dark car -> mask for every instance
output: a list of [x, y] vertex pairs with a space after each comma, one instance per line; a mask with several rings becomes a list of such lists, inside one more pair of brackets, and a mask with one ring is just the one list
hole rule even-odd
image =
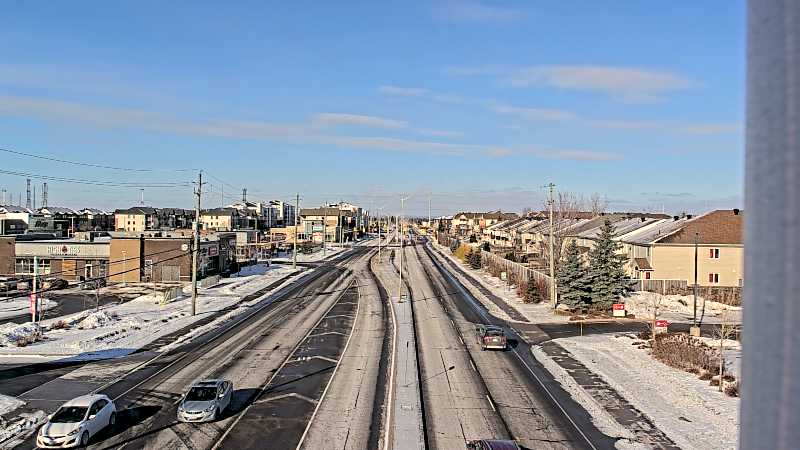
[[52, 290], [63, 289], [67, 287], [68, 283], [65, 279], [54, 278], [52, 279], [47, 279], [42, 282], [41, 288], [47, 290]]
[[80, 284], [80, 288], [84, 290], [89, 290], [98, 289], [102, 287], [106, 286], [106, 278], [96, 278], [85, 281]]
[[522, 450], [515, 441], [509, 440], [476, 440], [468, 442], [466, 448], [469, 450]]
[[502, 328], [493, 325], [479, 324], [475, 328], [478, 342], [482, 350], [495, 349], [505, 350], [507, 347], [507, 339]]

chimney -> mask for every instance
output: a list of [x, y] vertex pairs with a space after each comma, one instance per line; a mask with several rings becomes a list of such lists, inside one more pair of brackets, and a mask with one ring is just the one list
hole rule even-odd
[[738, 216], [740, 212], [740, 209], [736, 208], [734, 208], [733, 211], [734, 215], [737, 215]]

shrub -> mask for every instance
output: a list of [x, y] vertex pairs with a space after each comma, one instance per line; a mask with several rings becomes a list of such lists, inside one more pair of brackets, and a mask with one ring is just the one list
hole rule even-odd
[[725, 385], [723, 390], [725, 394], [731, 397], [738, 397], [739, 395], [739, 382], [737, 381], [733, 381], [735, 382], [728, 383]]
[[69, 328], [69, 324], [64, 320], [58, 320], [57, 322], [53, 323], [50, 327], [51, 330], [67, 329]]
[[471, 251], [471, 247], [467, 245], [460, 245], [453, 254], [457, 258], [463, 261], [463, 262], [467, 262], [467, 259], [466, 259]]
[[678, 333], [657, 334], [652, 346], [652, 353], [655, 358], [670, 366], [686, 371], [693, 369], [699, 370], [701, 379], [709, 380], [719, 370], [720, 356], [719, 352], [700, 341], [686, 334]]

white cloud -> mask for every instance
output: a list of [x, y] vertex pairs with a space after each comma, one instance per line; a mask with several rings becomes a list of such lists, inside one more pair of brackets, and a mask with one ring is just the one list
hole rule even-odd
[[640, 129], [654, 129], [663, 127], [662, 123], [650, 121], [638, 121], [616, 120], [592, 120], [585, 123], [591, 126], [600, 128], [621, 129], [635, 130]]
[[576, 115], [568, 111], [553, 109], [518, 107], [500, 104], [494, 104], [489, 108], [495, 113], [507, 115], [515, 115], [528, 120], [538, 120], [557, 121], [572, 120], [576, 118]]
[[341, 113], [319, 113], [312, 116], [313, 122], [324, 126], [337, 125], [350, 125], [392, 129], [398, 129], [405, 128], [409, 125], [406, 122], [397, 120], [373, 116]]
[[597, 151], [566, 149], [527, 148], [519, 151], [522, 153], [545, 159], [584, 161], [609, 161], [622, 160], [624, 156], [618, 153]]
[[446, 138], [459, 138], [464, 136], [464, 133], [453, 131], [442, 130], [422, 129], [415, 129], [416, 132], [423, 135]]
[[418, 153], [422, 153], [453, 156], [466, 156], [483, 150], [482, 146], [467, 145], [422, 141], [382, 137], [325, 137], [319, 140], [324, 143], [333, 144], [343, 148], [351, 148], [373, 150], [382, 150], [398, 152]]
[[423, 88], [403, 87], [387, 85], [378, 87], [378, 92], [386, 95], [401, 96], [418, 97], [426, 95], [429, 91]]
[[474, 0], [451, 0], [440, 3], [435, 10], [436, 16], [442, 19], [455, 22], [494, 23], [511, 22], [522, 18], [524, 15], [521, 11], [513, 9], [489, 4], [490, 3]]
[[742, 125], [738, 123], [709, 123], [707, 124], [697, 124], [684, 126], [683, 131], [690, 134], [712, 134], [733, 133], [742, 132]]

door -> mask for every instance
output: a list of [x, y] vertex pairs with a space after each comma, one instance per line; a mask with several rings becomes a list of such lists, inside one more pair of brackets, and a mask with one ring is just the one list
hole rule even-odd
[[99, 413], [102, 408], [102, 400], [100, 400], [91, 405], [88, 412], [87, 421], [87, 428], [89, 432], [92, 436], [98, 433], [102, 428], [102, 419]]
[[85, 274], [85, 279], [90, 279], [94, 277], [94, 275], [93, 266], [90, 264], [86, 264], [84, 268]]

